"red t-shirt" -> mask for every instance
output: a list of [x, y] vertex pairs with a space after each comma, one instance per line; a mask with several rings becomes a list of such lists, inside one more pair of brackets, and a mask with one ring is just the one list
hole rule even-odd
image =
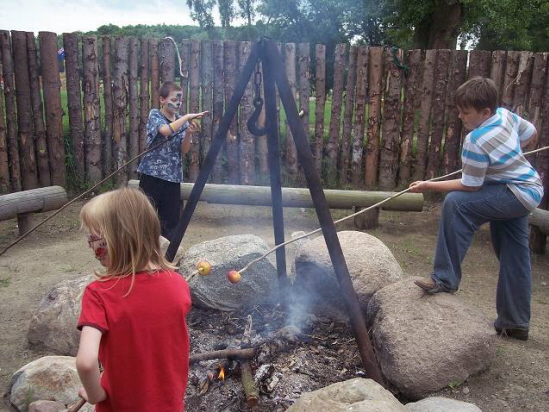
[[187, 385], [189, 361], [189, 337], [185, 318], [191, 307], [190, 289], [182, 276], [172, 271], [165, 271], [150, 274], [146, 272], [137, 273], [132, 289], [126, 297], [132, 281], [132, 276], [92, 282], [85, 288], [78, 328], [89, 326], [99, 329], [102, 333], [98, 358], [105, 369], [100, 382], [107, 393], [107, 400], [96, 404], [96, 412], [180, 412], [184, 410], [184, 396]]

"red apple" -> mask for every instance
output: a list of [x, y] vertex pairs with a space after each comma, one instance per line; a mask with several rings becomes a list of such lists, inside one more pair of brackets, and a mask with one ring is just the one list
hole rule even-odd
[[234, 284], [238, 283], [241, 279], [241, 275], [238, 271], [234, 270], [232, 270], [227, 273], [227, 277], [230, 282]]
[[206, 261], [200, 261], [197, 265], [197, 270], [200, 276], [206, 276], [210, 274], [211, 272], [212, 267], [210, 263]]

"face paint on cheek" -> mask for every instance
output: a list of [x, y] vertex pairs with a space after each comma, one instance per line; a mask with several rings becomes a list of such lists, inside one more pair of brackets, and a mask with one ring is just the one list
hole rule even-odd
[[96, 246], [94, 246], [94, 252], [96, 259], [101, 260], [103, 260], [107, 255], [107, 246], [105, 242], [103, 241], [101, 242], [97, 242], [100, 243]]
[[166, 105], [169, 106], [167, 107], [173, 110], [179, 110], [179, 109], [181, 106], [181, 102], [175, 103], [175, 104], [170, 102]]

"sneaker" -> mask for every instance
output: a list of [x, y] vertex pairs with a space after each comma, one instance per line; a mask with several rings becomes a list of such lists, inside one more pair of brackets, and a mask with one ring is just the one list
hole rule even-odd
[[433, 294], [441, 292], [447, 292], [447, 290], [440, 284], [438, 284], [431, 278], [427, 280], [417, 280], [413, 283], [422, 289], [429, 294]]
[[499, 336], [511, 338], [524, 341], [528, 340], [529, 330], [527, 329], [505, 328], [501, 328], [495, 327], [496, 333]]

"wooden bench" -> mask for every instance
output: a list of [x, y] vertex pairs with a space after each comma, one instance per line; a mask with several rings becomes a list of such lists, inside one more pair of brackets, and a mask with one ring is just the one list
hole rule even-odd
[[11, 219], [16, 217], [18, 223], [19, 235], [22, 235], [34, 227], [34, 221], [33, 217], [34, 213], [45, 212], [55, 210], [63, 206], [67, 201], [67, 195], [65, 189], [60, 186], [51, 186], [41, 188], [22, 191], [0, 196], [0, 221]]
[[[220, 184], [206, 184], [201, 194], [200, 200], [210, 203], [239, 205], [262, 206], [271, 206], [271, 188], [266, 186], [231, 185]], [[393, 192], [346, 190], [324, 190], [327, 202], [330, 208], [337, 209], [351, 209], [356, 212], [362, 209], [373, 205], [394, 195]], [[424, 200], [423, 193], [406, 193], [389, 201], [380, 207], [384, 210], [407, 211], [415, 211], [419, 212], [423, 210]], [[282, 202], [284, 207], [314, 208], [308, 188], [282, 188]], [[370, 211], [355, 217], [355, 226], [360, 229], [369, 229], [377, 226], [377, 214], [379, 210], [374, 210], [374, 220], [371, 213], [368, 218], [364, 218]], [[181, 197], [184, 202], [188, 199], [194, 185], [193, 183], [181, 183]], [[129, 180], [128, 187], [139, 188], [139, 180]]]

